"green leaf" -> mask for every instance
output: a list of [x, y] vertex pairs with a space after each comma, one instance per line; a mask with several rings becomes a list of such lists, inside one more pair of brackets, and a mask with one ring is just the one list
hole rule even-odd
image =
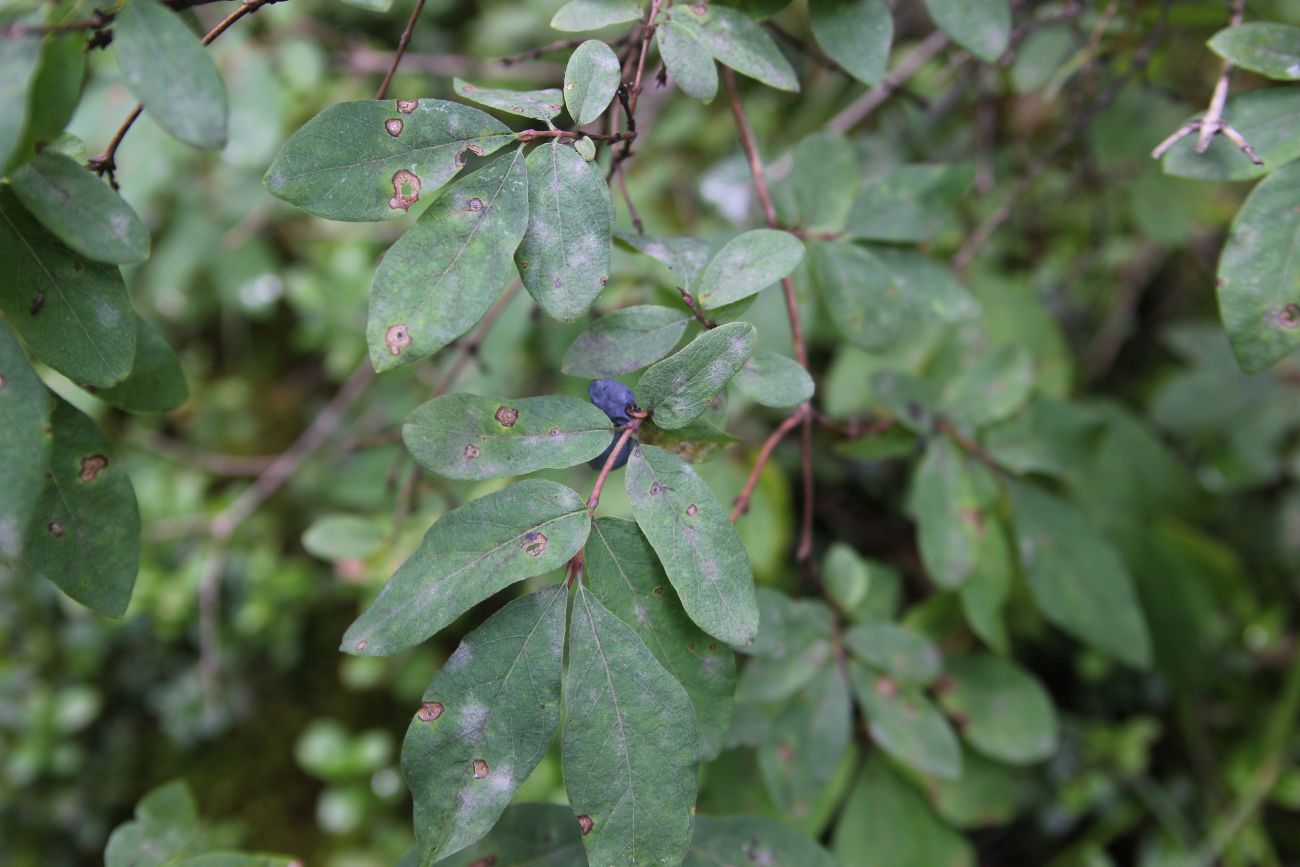
[[804, 257], [804, 247], [800, 240], [788, 232], [768, 229], [747, 231], [728, 242], [711, 261], [701, 276], [694, 290], [697, 299], [704, 308], [716, 308], [751, 296], [792, 273]]
[[828, 312], [828, 317], [848, 340], [864, 349], [877, 350], [890, 346], [903, 332], [908, 316], [908, 302], [901, 295], [891, 273], [874, 254], [860, 246], [840, 241], [815, 241], [808, 245], [810, 278]]
[[1017, 412], [1029, 400], [1034, 384], [1033, 358], [1027, 349], [1018, 345], [1004, 345], [982, 355], [958, 374], [946, 387], [941, 399], [940, 411], [949, 419], [966, 428], [973, 430], [1004, 420]]
[[735, 322], [705, 331], [676, 353], [650, 367], [641, 377], [635, 389], [640, 405], [651, 412], [656, 425], [666, 430], [682, 427], [699, 417], [750, 357], [756, 338], [756, 329], [748, 323]]
[[50, 437], [44, 432], [50, 417], [50, 394], [29, 363], [18, 340], [0, 320], [0, 489], [6, 493], [0, 500], [0, 562], [17, 560], [22, 554], [22, 540], [44, 484], [50, 449]]
[[1249, 22], [1221, 30], [1209, 40], [1209, 47], [1219, 55], [1235, 65], [1275, 80], [1290, 81], [1300, 80], [1300, 27], [1274, 22]]
[[562, 361], [562, 371], [568, 375], [592, 379], [609, 378], [640, 369], [664, 357], [676, 346], [692, 317], [684, 311], [659, 306], [639, 305], [613, 311], [593, 322], [570, 346]]
[[219, 149], [225, 146], [227, 134], [227, 97], [222, 79], [214, 61], [201, 41], [172, 10], [153, 0], [126, 0], [114, 19], [113, 44], [128, 87], [158, 124], [177, 139], [199, 148]]
[[514, 599], [465, 638], [424, 692], [421, 707], [409, 724], [402, 748], [401, 765], [414, 799], [414, 822], [423, 864], [430, 864], [475, 842], [489, 832], [523, 782], [543, 758], [558, 729], [567, 593], [562, 584]]
[[798, 79], [793, 69], [769, 34], [747, 14], [741, 10], [717, 4], [683, 4], [672, 7], [670, 20], [691, 29], [716, 60], [736, 71], [777, 89], [794, 92], [799, 90]]
[[818, 798], [830, 785], [845, 754], [850, 749], [852, 734], [852, 704], [847, 683], [839, 668], [832, 664], [822, 668], [774, 721], [765, 743], [759, 748], [758, 761], [766, 787], [775, 805], [798, 820], [808, 818]]
[[108, 841], [104, 856], [105, 867], [163, 867], [181, 857], [199, 832], [197, 808], [191, 794], [183, 782], [174, 781], [153, 790], [140, 801], [135, 810], [135, 819], [115, 828]]
[[867, 183], [853, 202], [843, 226], [847, 238], [893, 242], [918, 242], [930, 240], [954, 222], [953, 202], [970, 190], [974, 177], [973, 163], [957, 164], [919, 164], [898, 166]]
[[754, 640], [759, 623], [750, 561], [728, 515], [693, 468], [673, 455], [654, 446], [640, 445], [634, 449], [627, 466], [626, 487], [636, 521], [658, 556], [688, 615], [702, 630], [731, 645], [747, 645]]
[[501, 123], [478, 109], [442, 100], [420, 99], [416, 100], [363, 100], [334, 104], [312, 118], [287, 141], [268, 170], [263, 182], [271, 193], [317, 216], [344, 221], [375, 221], [402, 215], [422, 197], [430, 198], [462, 169], [469, 155], [489, 155], [513, 141], [515, 135]]
[[522, 147], [453, 184], [385, 254], [374, 278], [366, 337], [371, 361], [379, 372], [418, 360], [438, 350], [473, 328], [516, 274], [512, 257], [523, 236], [528, 220], [528, 181]]
[[701, 463], [711, 459], [727, 446], [737, 443], [739, 439], [719, 427], [705, 415], [683, 427], [665, 431], [659, 428], [651, 421], [647, 419], [638, 431], [637, 438], [642, 443], [659, 446], [685, 460], [692, 463]]
[[[9, 38], [5, 36], [5, 49], [0, 55], [0, 116], [6, 119], [0, 126], [0, 173], [4, 172], [19, 151], [29, 112], [29, 92], [38, 75], [42, 53], [42, 40], [28, 37]], [[39, 27], [45, 25], [45, 17], [36, 9], [24, 15], [0, 18], [0, 26]]]
[[31, 570], [46, 577], [73, 599], [106, 616], [119, 617], [126, 612], [139, 565], [140, 543], [140, 519], [135, 494], [125, 468], [94, 421], [63, 401], [57, 399], [50, 420], [53, 438], [47, 479], [28, 525], [22, 562]]
[[453, 87], [456, 94], [475, 103], [515, 115], [548, 122], [557, 117], [564, 108], [562, 92], [557, 88], [527, 91], [487, 88], [472, 84], [459, 78], [454, 78]]
[[953, 323], [977, 318], [981, 306], [970, 293], [956, 278], [951, 270], [913, 249], [875, 244], [871, 249], [876, 258], [888, 268], [902, 297], [907, 299], [915, 317], [924, 323], [939, 322]]
[[0, 312], [39, 359], [79, 384], [108, 387], [123, 381], [131, 368], [136, 349], [134, 314], [118, 267], [84, 262], [44, 229], [24, 209], [10, 190], [0, 188], [0, 262], [6, 263], [0, 282]]
[[829, 131], [820, 131], [806, 137], [795, 147], [789, 185], [796, 211], [795, 221], [806, 230], [835, 232], [842, 228], [857, 193], [859, 181], [858, 158], [853, 147], [843, 135]]
[[1143, 614], [1131, 580], [1117, 552], [1074, 505], [1031, 484], [1009, 481], [1020, 561], [1032, 595], [1046, 618], [1068, 633], [1117, 660], [1139, 668], [1146, 668], [1151, 662], [1151, 645]]
[[1165, 174], [1203, 180], [1245, 180], [1261, 177], [1282, 167], [1300, 157], [1300, 137], [1294, 134], [1300, 122], [1300, 87], [1275, 87], [1258, 89], [1228, 97], [1223, 112], [1223, 119], [1230, 124], [1250, 143], [1265, 164], [1258, 166], [1224, 135], [1216, 135], [1207, 151], [1202, 154], [1195, 153], [1197, 134], [1190, 135], [1173, 145], [1163, 158], [1162, 166]]
[[1047, 692], [1035, 677], [1012, 661], [988, 655], [966, 655], [947, 658], [944, 663], [944, 677], [936, 691], [942, 706], [957, 721], [964, 737], [976, 750], [991, 758], [1016, 765], [1030, 764], [1048, 758], [1056, 751], [1058, 726], [1055, 710]]
[[562, 746], [565, 789], [584, 833], [583, 840], [591, 867], [624, 867], [629, 864], [680, 864], [690, 841], [697, 786], [699, 746], [692, 707], [685, 689], [661, 666], [634, 631], [606, 609], [592, 593], [581, 585], [575, 598], [569, 634], [569, 664], [564, 691], [567, 717]]
[[[80, 102], [87, 57], [85, 36], [78, 31], [58, 35], [47, 35], [43, 41], [37, 73], [31, 83], [27, 98], [27, 115], [20, 142], [7, 160], [4, 143], [0, 140], [0, 174], [4, 173], [6, 162], [11, 170], [55, 142], [63, 132]], [[74, 6], [58, 4], [46, 7], [46, 24], [69, 23], [81, 14]], [[5, 111], [5, 116], [15, 123], [21, 120], [20, 113]], [[20, 59], [23, 54], [14, 41], [8, 48]], [[0, 67], [0, 76], [9, 72]], [[4, 104], [0, 99], [0, 111]]]
[[561, 31], [578, 32], [600, 29], [610, 25], [640, 19], [642, 11], [641, 6], [636, 0], [571, 0], [555, 13], [550, 23], [553, 28]]
[[918, 545], [927, 574], [940, 586], [951, 588], [960, 586], [976, 571], [985, 535], [990, 532], [990, 523], [996, 521], [995, 510], [998, 492], [995, 481], [986, 469], [967, 458], [959, 447], [948, 437], [936, 437], [929, 444], [912, 480], [910, 509], [918, 524]]
[[504, 867], [530, 865], [538, 867], [587, 867], [588, 862], [583, 850], [579, 829], [574, 813], [568, 806], [545, 803], [518, 803], [506, 808], [500, 819], [486, 838], [439, 863], [439, 867]]
[[315, 557], [334, 562], [365, 558], [376, 552], [383, 545], [386, 536], [385, 529], [373, 518], [347, 514], [327, 514], [315, 520], [302, 535], [303, 548]]
[[1300, 347], [1300, 214], [1295, 207], [1300, 198], [1300, 163], [1293, 163], [1274, 172], [1251, 191], [1234, 219], [1219, 260], [1217, 291], [1221, 315], [1240, 366], [1249, 374], [1263, 371]]
[[526, 288], [544, 312], [561, 321], [570, 322], [586, 314], [608, 280], [611, 248], [612, 205], [607, 184], [597, 168], [566, 145], [555, 141], [538, 146], [527, 158], [529, 213], [527, 231], [514, 257]]
[[96, 396], [114, 406], [131, 412], [148, 413], [166, 412], [180, 407], [188, 398], [188, 387], [177, 357], [157, 327], [136, 314], [137, 345], [134, 363], [127, 378], [117, 386], [95, 390]]
[[456, 479], [486, 479], [522, 475], [539, 469], [570, 467], [594, 459], [609, 446], [614, 427], [606, 415], [587, 401], [556, 395], [511, 400], [465, 394], [454, 394], [437, 397], [411, 411], [403, 427], [403, 439], [409, 451], [421, 465], [444, 477]]
[[1008, 48], [1011, 30], [1011, 12], [1009, 0], [925, 0], [925, 5], [936, 25], [979, 59], [992, 63], [1000, 59]]
[[876, 674], [856, 662], [849, 665], [854, 691], [867, 717], [869, 731], [874, 742], [898, 761], [922, 773], [948, 779], [960, 778], [961, 772], [961, 754], [959, 742], [941, 711], [917, 688], [904, 685], [889, 677]]
[[738, 390], [757, 403], [766, 406], [778, 408], [790, 408], [810, 400], [814, 392], [814, 382], [804, 367], [797, 362], [780, 354], [769, 352], [758, 352], [750, 357], [734, 377], [734, 383]]
[[656, 29], [656, 40], [660, 55], [669, 74], [680, 89], [688, 95], [707, 104], [716, 96], [718, 82], [718, 74], [713, 56], [692, 29], [672, 20], [667, 20]]
[[946, 821], [959, 828], [976, 829], [1004, 825], [1013, 820], [1021, 808], [1029, 787], [1024, 779], [1025, 773], [985, 758], [969, 749], [963, 749], [963, 775], [955, 781], [929, 777], [917, 781], [925, 790], [935, 811]]
[[292, 867], [300, 862], [296, 859], [285, 856], [241, 853], [237, 852], [213, 852], [187, 858], [176, 863], [176, 867]]
[[679, 287], [685, 289], [693, 285], [709, 260], [709, 245], [697, 238], [685, 237], [653, 236], [620, 233], [616, 236], [621, 243], [664, 264], [673, 274]]
[[620, 83], [621, 67], [618, 57], [607, 44], [599, 40], [587, 40], [577, 47], [567, 63], [564, 78], [564, 99], [570, 115], [579, 127], [597, 120], [609, 106]]
[[828, 56], [857, 79], [870, 86], [880, 85], [884, 79], [893, 38], [893, 20], [888, 3], [883, 0], [814, 0], [810, 4], [811, 26], [815, 40]]
[[14, 193], [30, 213], [74, 252], [96, 261], [117, 264], [140, 262], [148, 257], [150, 244], [149, 234], [131, 207], [105, 183], [75, 161], [62, 154], [47, 150], [25, 163], [12, 175], [11, 182]]
[[684, 612], [654, 552], [635, 522], [604, 517], [596, 521], [587, 547], [584, 585], [602, 604], [636, 632], [656, 658], [689, 695], [698, 727], [701, 759], [714, 759], [720, 752], [730, 724], [735, 686], [735, 661], [730, 647], [718, 644], [697, 628]]
[[1009, 653], [1010, 643], [1003, 617], [1003, 612], [1010, 594], [1013, 576], [1012, 552], [1006, 528], [1002, 520], [987, 513], [984, 519], [995, 522], [983, 535], [975, 570], [960, 587], [959, 594], [962, 611], [973, 632], [994, 650], [1002, 654]]
[[873, 623], [854, 626], [843, 634], [844, 645], [861, 661], [898, 682], [928, 686], [939, 676], [940, 660], [937, 648], [929, 641], [913, 630], [893, 623]]
[[772, 590], [760, 588], [757, 594], [761, 614], [760, 631], [755, 643], [744, 651], [754, 655], [742, 672], [736, 694], [737, 702], [766, 703], [786, 700], [800, 690], [831, 658], [831, 640], [833, 629], [833, 614], [827, 606], [818, 600], [793, 600]]
[[713, 817], [701, 816], [696, 818], [694, 836], [682, 867], [754, 867], [766, 864], [776, 867], [837, 867], [831, 856], [803, 831], [773, 819], [755, 816]]
[[897, 776], [877, 754], [868, 760], [857, 783], [845, 804], [833, 838], [833, 851], [838, 863], [858, 867], [975, 867], [975, 856], [970, 844], [935, 816], [922, 794]]
[[589, 515], [580, 497], [568, 488], [550, 481], [524, 480], [443, 515], [425, 535], [418, 549], [396, 572], [371, 605], [345, 632], [341, 649], [351, 654], [388, 656], [418, 644], [448, 625], [471, 607], [509, 585], [563, 566], [585, 543], [590, 527]]

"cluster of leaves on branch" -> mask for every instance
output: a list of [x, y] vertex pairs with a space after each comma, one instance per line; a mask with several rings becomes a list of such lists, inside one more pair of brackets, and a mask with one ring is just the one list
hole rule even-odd
[[[399, 438], [418, 466], [443, 479], [476, 483], [473, 499], [444, 509], [340, 639], [351, 657], [388, 657], [422, 646], [495, 597], [491, 614], [468, 630], [412, 708], [399, 761], [414, 804], [414, 846], [403, 865], [628, 864], [973, 865], [996, 827], [1023, 826], [1043, 790], [1065, 791], [1042, 832], [1084, 863], [1131, 831], [1144, 866], [1207, 863], [1226, 851], [1239, 865], [1277, 863], [1259, 807], [1292, 764], [1300, 669], [1293, 661], [1230, 808], [1193, 836], [1168, 818], [1194, 801], [1186, 792], [1151, 794], [1143, 722], [1100, 734], [1084, 700], [1051, 688], [1035, 654], [1065, 649], [1088, 681], [1133, 684], [1132, 708], [1194, 696], [1229, 644], [1217, 610], [1231, 580], [1243, 570], [1212, 534], [1191, 474], [1148, 422], [1118, 401], [1073, 399], [1068, 346], [1049, 309], [1000, 273], [967, 268], [1018, 203], [989, 208], [963, 243], [952, 242], [985, 167], [948, 147], [869, 172], [855, 119], [816, 124], [773, 161], [749, 122], [750, 83], [799, 94], [804, 66], [824, 66], [882, 101], [907, 83], [890, 71], [899, 11], [883, 0], [717, 3], [572, 0], [550, 22], [571, 39], [559, 87], [517, 91], [454, 77], [449, 98], [386, 93], [423, 3], [414, 12], [378, 97], [333, 102], [301, 125], [268, 164], [265, 191], [315, 217], [347, 223], [398, 222], [372, 275], [363, 364], [319, 417], [336, 424], [371, 377], [477, 348], [521, 285], [538, 313], [531, 328], [564, 336], [538, 394], [448, 392], [458, 368], [406, 415]], [[187, 146], [222, 149], [230, 126], [225, 84], [205, 45], [267, 2], [245, 2], [201, 39], [173, 4], [132, 0], [82, 21], [73, 2], [8, 13], [0, 65], [0, 110], [10, 117], [0, 141], [0, 563], [17, 577], [44, 576], [75, 601], [112, 618], [127, 612], [140, 563], [141, 523], [133, 485], [106, 434], [59, 389], [70, 385], [126, 412], [165, 413], [186, 403], [188, 388], [175, 352], [133, 305], [121, 270], [150, 256], [149, 230], [117, 191], [117, 148], [142, 112]], [[1228, 344], [1247, 374], [1284, 362], [1300, 340], [1300, 150], [1296, 85], [1273, 84], [1228, 96], [1234, 66], [1278, 82], [1300, 81], [1300, 27], [1239, 21], [1208, 43], [1225, 61], [1209, 108], [1158, 147], [1166, 175], [1207, 180], [1262, 179], [1239, 208], [1218, 260], [1217, 297]], [[989, 0], [928, 0], [903, 6], [929, 21], [919, 47], [992, 79], [1005, 57], [1017, 87], [1059, 89], [1080, 76], [1079, 121], [1104, 113], [1147, 68], [1172, 10]], [[661, 159], [643, 100], [666, 85], [735, 122], [744, 225], [720, 238], [648, 232], [627, 185], [632, 169]], [[151, 792], [108, 842], [107, 864], [290, 865], [289, 858], [238, 854], [201, 824], [183, 784]], [[757, 587], [745, 520], [785, 441], [797, 444], [800, 517], [791, 579]], [[1219, 333], [1176, 337], [1189, 369], [1165, 386], [1152, 413], [1166, 430], [1221, 450], [1232, 435], [1196, 407], [1203, 382], [1234, 375]], [[107, 42], [138, 105], [103, 151], [82, 165], [78, 140], [62, 134], [78, 105], [87, 49]], [[230, 537], [320, 442], [310, 429], [210, 524], [215, 594]], [[734, 405], [770, 425], [737, 490], [717, 490], [708, 467], [736, 443]], [[558, 743], [565, 805], [516, 798]], [[904, 517], [909, 543], [873, 543], [863, 503]], [[362, 561], [336, 524], [306, 534], [308, 548]], [[1242, 460], [1222, 462], [1243, 486], [1281, 472]], [[1093, 774], [1097, 765], [1137, 791], [1138, 813]], [[1300, 424], [1294, 415], [1260, 421], [1274, 447]], [[817, 510], [824, 488], [858, 498], [853, 507]], [[624, 516], [596, 514], [612, 488], [623, 489]], [[1051, 162], [1031, 163], [1020, 196]], [[1101, 831], [1075, 831], [1095, 811]]]

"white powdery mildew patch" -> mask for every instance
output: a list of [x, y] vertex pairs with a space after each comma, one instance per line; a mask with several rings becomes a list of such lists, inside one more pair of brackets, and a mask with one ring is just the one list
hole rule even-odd
[[638, 600], [635, 604], [635, 615], [638, 623], [644, 625], [648, 623], [648, 612], [644, 605]]
[[467, 644], [461, 643], [453, 654], [448, 659], [444, 667], [451, 672], [459, 669], [469, 662], [472, 652]]
[[485, 727], [490, 712], [488, 708], [479, 702], [471, 700], [466, 703], [462, 711], [459, 728], [460, 737], [465, 737], [480, 731]]

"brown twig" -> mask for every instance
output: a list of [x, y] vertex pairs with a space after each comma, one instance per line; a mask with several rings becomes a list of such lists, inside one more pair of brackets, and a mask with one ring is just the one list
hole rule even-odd
[[[548, 54], [555, 53], [575, 48], [587, 41], [589, 37], [576, 37], [557, 41], [513, 55], [501, 58], [497, 61], [500, 65], [508, 67], [527, 61], [538, 59]], [[620, 46], [628, 42], [632, 38], [630, 33], [610, 42], [611, 47]]]
[[587, 509], [592, 512], [598, 507], [603, 488], [620, 453], [632, 437], [639, 429], [646, 414], [642, 412], [638, 414], [632, 414], [629, 422], [623, 429], [603, 465], [597, 478], [587, 502]]
[[96, 31], [105, 28], [115, 18], [115, 13], [96, 9], [89, 19], [40, 25], [31, 25], [15, 23], [0, 29], [0, 37], [11, 39], [30, 37], [40, 37], [87, 31]]
[[732, 523], [736, 523], [742, 515], [748, 511], [750, 501], [758, 483], [761, 472], [770, 459], [775, 448], [786, 435], [797, 426], [803, 423], [810, 411], [809, 404], [803, 404], [797, 408], [774, 430], [764, 443], [746, 482], [739, 495], [734, 499], [730, 517]]
[[827, 124], [828, 128], [837, 132], [846, 133], [869, 116], [882, 105], [930, 60], [949, 44], [949, 39], [944, 33], [936, 31], [921, 42], [899, 61], [895, 68], [889, 71], [880, 85], [869, 90], [834, 116]]
[[630, 141], [636, 138], [636, 132], [631, 130], [609, 134], [597, 133], [586, 133], [580, 130], [567, 130], [559, 129], [543, 130], [527, 129], [516, 133], [516, 140], [522, 143], [530, 142], [537, 139], [554, 138], [578, 138], [587, 137], [593, 140], [614, 143], [622, 141]]
[[717, 327], [717, 323], [706, 316], [693, 296], [682, 287], [677, 287], [683, 301], [690, 310], [698, 322], [708, 329], [712, 329]]
[[384, 99], [393, 78], [399, 66], [409, 44], [416, 23], [423, 9], [425, 0], [417, 0], [401, 35], [388, 70], [381, 84], [376, 92], [375, 99]]
[[630, 194], [621, 162], [615, 161], [612, 167], [617, 184], [628, 211], [629, 217], [637, 233], [644, 234], [644, 224]]

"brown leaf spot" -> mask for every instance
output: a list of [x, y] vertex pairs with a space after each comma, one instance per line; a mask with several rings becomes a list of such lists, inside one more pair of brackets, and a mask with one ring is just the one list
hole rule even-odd
[[33, 299], [29, 308], [30, 315], [34, 316], [40, 314], [45, 302], [45, 296], [43, 292], [38, 292]]
[[707, 6], [703, 4], [697, 4], [689, 7], [690, 11], [697, 15], [704, 15], [707, 11]]
[[4, 389], [7, 383], [6, 378], [0, 373], [0, 390]]
[[367, 640], [362, 640], [357, 642], [355, 646], [355, 651], [360, 651], [364, 650], [367, 644]]
[[402, 168], [393, 175], [392, 180], [394, 195], [389, 201], [389, 208], [407, 211], [411, 205], [418, 201], [421, 189], [421, 180], [412, 172]]
[[685, 511], [686, 515], [692, 517], [698, 514], [698, 505], [691, 503]]
[[952, 710], [947, 713], [954, 725], [956, 725], [959, 729], [963, 729], [968, 725], [969, 721], [968, 717], [964, 712], [956, 710]]
[[419, 104], [419, 99], [414, 100], [396, 100], [397, 111], [404, 114], [412, 114]]
[[587, 814], [582, 814], [577, 817], [578, 822], [582, 836], [587, 836], [592, 830], [594, 826], [593, 820]]
[[466, 162], [465, 154], [469, 152], [481, 157], [484, 153], [484, 149], [478, 145], [472, 144], [467, 144], [457, 152], [455, 159], [456, 165], [460, 166], [464, 166]]
[[473, 760], [473, 774], [476, 779], [483, 779], [489, 774], [489, 767], [487, 762], [481, 758]]
[[952, 678], [948, 676], [942, 676], [935, 684], [933, 689], [936, 695], [943, 695], [952, 692], [955, 688], [956, 684]]
[[478, 212], [483, 210], [484, 205], [481, 199], [477, 198], [472, 198], [468, 201], [467, 206], [468, 210], [472, 212]]
[[412, 339], [408, 327], [404, 324], [395, 324], [388, 328], [385, 335], [385, 341], [391, 355], [397, 356], [407, 347], [411, 345]]
[[403, 130], [404, 126], [404, 122], [399, 118], [390, 118], [384, 122], [384, 128], [389, 135], [395, 137], [399, 136]]
[[[549, 435], [553, 437], [557, 437], [561, 435], [562, 431], [558, 428], [553, 428], [549, 430]], [[0, 387], [4, 386], [2, 380], [0, 380]]]
[[661, 493], [665, 490], [664, 486], [657, 482], [653, 482], [649, 490], [649, 495], [655, 496]]
[[601, 276], [599, 279], [600, 286], [605, 287], [608, 282], [608, 276]]
[[472, 443], [466, 445], [464, 452], [466, 458], [471, 459], [475, 459], [481, 455], [481, 449]]
[[469, 864], [468, 867], [493, 867], [497, 862], [496, 855], [488, 855]]
[[1293, 329], [1300, 328], [1300, 304], [1292, 303], [1282, 308], [1276, 315], [1276, 321], [1279, 326], [1286, 329]]
[[108, 459], [103, 455], [99, 454], [95, 454], [81, 459], [79, 477], [84, 482], [94, 481], [98, 475], [108, 464]]
[[527, 552], [530, 556], [536, 557], [543, 553], [546, 549], [549, 541], [545, 535], [537, 531], [530, 531], [524, 535], [523, 550]]
[[56, 537], [61, 537], [64, 533], [64, 525], [56, 521], [49, 524], [49, 532]]
[[494, 416], [495, 420], [500, 424], [506, 427], [512, 427], [518, 419], [518, 410], [504, 405], [499, 407]]
[[778, 745], [776, 750], [778, 758], [787, 765], [793, 762], [795, 755], [795, 751], [791, 745], [783, 742]]
[[717, 649], [717, 642], [710, 642], [707, 646], [708, 650], [713, 651]]
[[436, 720], [441, 716], [444, 711], [444, 705], [438, 702], [423, 702], [420, 708], [417, 712], [418, 719], [424, 722], [431, 722]]
[[656, 596], [662, 596], [664, 592], [664, 588], [661, 586], [657, 586], [652, 590], [652, 594]]
[[898, 693], [898, 688], [894, 681], [886, 677], [881, 677], [876, 679], [874, 686], [877, 692], [881, 695], [887, 698], [894, 698]]

